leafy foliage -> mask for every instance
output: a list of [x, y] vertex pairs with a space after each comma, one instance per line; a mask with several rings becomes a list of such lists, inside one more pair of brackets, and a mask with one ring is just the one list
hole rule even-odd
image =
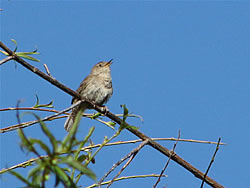
[[[12, 39], [11, 40], [15, 45], [15, 49], [12, 51], [18, 56], [32, 61], [39, 62], [40, 62], [40, 60], [33, 57], [30, 55], [37, 55], [41, 53], [37, 52], [37, 49], [34, 50], [30, 52], [16, 52], [17, 50], [17, 44], [16, 40]], [[10, 55], [6, 52], [2, 50], [0, 50], [1, 53], [7, 56], [8, 56]]]
[[40, 104], [39, 98], [37, 94], [35, 95], [36, 97], [36, 105], [35, 103], [34, 108], [39, 108], [43, 107], [48, 108], [54, 108], [53, 103], [53, 101], [52, 101], [47, 104]]
[[[40, 158], [40, 160], [36, 161], [36, 165], [29, 171], [27, 179], [20, 174], [14, 171], [9, 172], [21, 181], [28, 187], [33, 187], [37, 188], [44, 187], [46, 182], [50, 179], [53, 174], [55, 177], [55, 188], [61, 184], [65, 187], [69, 187], [76, 188], [77, 184], [74, 180], [75, 171], [78, 171], [80, 174], [85, 175], [95, 181], [97, 176], [84, 164], [86, 159], [89, 158], [89, 153], [81, 154], [81, 149], [88, 141], [90, 137], [94, 131], [94, 127], [91, 128], [88, 134], [81, 142], [76, 139], [76, 134], [78, 126], [82, 113], [81, 111], [76, 115], [76, 120], [72, 128], [63, 141], [58, 141], [49, 130], [43, 121], [39, 122], [41, 130], [46, 136], [49, 140], [49, 145], [46, 144], [41, 140], [34, 138], [28, 138], [25, 134], [21, 128], [18, 132], [21, 140], [21, 147], [25, 150], [34, 154]], [[37, 149], [38, 145], [48, 157], [41, 156]], [[40, 119], [37, 115], [33, 113], [33, 114], [39, 121]], [[77, 147], [76, 151], [73, 150]]]
[[123, 108], [123, 117], [122, 122], [119, 128], [121, 130], [128, 128], [134, 129], [136, 130], [139, 128], [135, 126], [128, 126], [130, 125], [126, 124], [126, 120], [129, 115], [128, 110], [125, 104], [124, 104], [120, 106]]

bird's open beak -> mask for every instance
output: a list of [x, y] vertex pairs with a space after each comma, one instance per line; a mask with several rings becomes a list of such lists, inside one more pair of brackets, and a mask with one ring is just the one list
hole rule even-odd
[[113, 59], [111, 59], [111, 60], [107, 62], [105, 66], [110, 66], [113, 62], [112, 63]]

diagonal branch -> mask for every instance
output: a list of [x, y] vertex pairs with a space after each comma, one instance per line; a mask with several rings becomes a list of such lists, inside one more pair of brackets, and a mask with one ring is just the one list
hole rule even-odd
[[118, 177], [124, 170], [132, 161], [137, 154], [148, 142], [148, 140], [143, 141], [137, 148], [136, 148], [124, 158], [128, 157], [126, 158], [130, 157], [129, 159], [119, 172], [117, 174], [111, 181], [108, 185], [107, 188], [111, 186], [115, 179], [119, 178]]
[[101, 184], [108, 175], [118, 166], [123, 162], [134, 154], [136, 153], [143, 147], [148, 143], [148, 140], [146, 140], [142, 142], [138, 147], [134, 149], [128, 154], [112, 166], [112, 167], [101, 179], [98, 184], [101, 185]]
[[160, 175], [157, 180], [155, 184], [154, 183], [153, 188], [156, 188], [157, 184], [159, 183], [161, 178], [163, 175], [163, 174], [165, 171], [170, 162], [171, 158], [174, 153], [175, 149], [180, 138], [180, 129], [178, 132], [178, 137], [173, 147], [172, 152], [172, 153], [168, 159], [167, 162], [164, 167], [160, 174]]
[[[0, 47], [10, 55], [8, 56], [13, 56], [13, 60], [14, 60], [29, 70], [46, 80], [55, 86], [59, 88], [65, 92], [76, 98], [81, 99], [81, 96], [76, 92], [69, 88], [65, 86], [59, 82], [54, 78], [50, 76], [49, 76], [41, 71], [37, 68], [31, 65], [24, 60], [20, 57], [18, 56], [11, 50], [0, 41]], [[89, 102], [91, 101], [86, 100]], [[92, 104], [91, 102], [90, 104]]]
[[205, 182], [205, 178], [207, 175], [212, 165], [212, 164], [214, 161], [216, 154], [219, 149], [219, 145], [221, 140], [221, 137], [219, 137], [217, 145], [214, 153], [208, 167], [206, 171], [203, 179], [201, 184], [201, 188], [203, 188], [204, 182]]
[[62, 90], [70, 95], [79, 99], [81, 99], [88, 103], [91, 107], [92, 108], [101, 113], [104, 114], [111, 119], [120, 125], [122, 124], [126, 126], [128, 131], [135, 135], [143, 140], [149, 140], [149, 145], [163, 154], [168, 157], [170, 157], [170, 155], [173, 161], [174, 161], [183, 167], [190, 172], [196, 177], [202, 180], [205, 177], [204, 181], [211, 186], [214, 187], [222, 188], [223, 186], [211, 178], [207, 176], [206, 176], [199, 170], [180, 157], [176, 154], [175, 153], [172, 157], [171, 155], [172, 152], [166, 148], [154, 141], [152, 139], [141, 132], [132, 128], [129, 128], [132, 126], [125, 122], [114, 114], [108, 111], [102, 107], [94, 104], [90, 101], [86, 99], [81, 97], [78, 93], [69, 88], [65, 86], [54, 78], [49, 76], [41, 71], [35, 67], [31, 65], [18, 56], [0, 41], [0, 47], [4, 50], [11, 56], [13, 56], [15, 61], [22, 65], [29, 70], [41, 77], [49, 82], [53, 85]]

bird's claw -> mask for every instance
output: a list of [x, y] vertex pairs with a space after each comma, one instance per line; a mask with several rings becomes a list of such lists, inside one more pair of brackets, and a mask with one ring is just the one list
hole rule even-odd
[[102, 110], [103, 112], [104, 110], [104, 115], [107, 115], [108, 110], [109, 111], [107, 106], [101, 106]]

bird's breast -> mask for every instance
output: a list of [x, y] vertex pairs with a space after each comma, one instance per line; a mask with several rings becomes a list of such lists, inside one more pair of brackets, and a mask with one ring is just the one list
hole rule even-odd
[[113, 91], [112, 84], [112, 80], [110, 79], [103, 79], [98, 81], [90, 83], [88, 86], [85, 90], [86, 91], [82, 92], [82, 96], [85, 97], [95, 103], [99, 105], [101, 105], [107, 102], [112, 95]]

